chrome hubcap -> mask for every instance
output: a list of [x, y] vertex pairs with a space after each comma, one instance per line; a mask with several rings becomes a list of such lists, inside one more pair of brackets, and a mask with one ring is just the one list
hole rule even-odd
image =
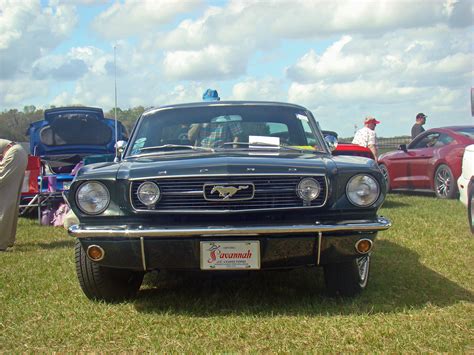
[[449, 173], [446, 169], [442, 169], [440, 170], [439, 170], [436, 176], [436, 189], [438, 194], [443, 196], [447, 196], [451, 190], [452, 181]]

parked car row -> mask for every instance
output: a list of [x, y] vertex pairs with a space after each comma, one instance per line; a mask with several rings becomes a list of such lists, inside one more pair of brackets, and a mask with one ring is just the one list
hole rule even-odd
[[433, 191], [438, 198], [455, 198], [459, 193], [459, 199], [468, 209], [468, 219], [472, 234], [474, 231], [473, 223], [474, 165], [474, 126], [455, 126], [451, 127], [435, 128], [424, 132], [407, 145], [401, 145], [398, 151], [389, 152], [381, 155], [378, 160], [380, 169], [386, 179], [387, 191], [401, 190], [418, 191]]
[[[32, 125], [34, 153], [44, 157], [55, 155], [67, 164], [71, 160], [60, 157], [98, 146], [107, 146], [105, 153], [118, 147], [120, 152], [116, 160], [87, 165], [80, 169], [70, 186], [67, 200], [80, 222], [69, 229], [69, 233], [76, 238], [75, 255], [76, 269], [81, 288], [88, 298], [111, 301], [132, 297], [138, 292], [145, 273], [157, 270], [252, 271], [313, 266], [322, 267], [328, 292], [334, 295], [353, 296], [365, 289], [368, 284], [372, 249], [378, 232], [390, 228], [392, 222], [377, 214], [389, 190], [428, 190], [443, 198], [453, 198], [458, 188], [467, 194], [466, 201], [472, 218], [472, 179], [465, 185], [470, 173], [461, 174], [461, 163], [464, 155], [466, 169], [470, 169], [469, 145], [474, 143], [474, 126], [440, 128], [427, 131], [397, 151], [384, 154], [376, 162], [369, 149], [350, 144], [338, 144], [336, 132], [322, 131], [309, 110], [297, 105], [268, 102], [224, 102], [174, 105], [148, 109], [139, 118], [128, 141], [115, 142], [110, 132], [111, 122], [105, 122], [95, 110], [96, 119], [84, 117], [75, 119], [76, 114], [59, 110], [49, 112], [51, 118], [44, 123]], [[69, 134], [72, 130], [82, 131], [84, 140]], [[80, 130], [82, 123], [96, 128]]]
[[[434, 192], [437, 197], [442, 199], [459, 197], [460, 201], [468, 208], [468, 218], [471, 229], [474, 234], [473, 221], [473, 206], [474, 156], [474, 126], [455, 126], [431, 129], [421, 134], [408, 144], [402, 144], [397, 151], [392, 151], [381, 155], [378, 160], [379, 166], [385, 178], [387, 186], [387, 191], [425, 191]], [[338, 136], [336, 132], [330, 131], [323, 131], [326, 140], [334, 155], [344, 155], [363, 156], [374, 159], [370, 149], [351, 144], [342, 144], [337, 141]]]

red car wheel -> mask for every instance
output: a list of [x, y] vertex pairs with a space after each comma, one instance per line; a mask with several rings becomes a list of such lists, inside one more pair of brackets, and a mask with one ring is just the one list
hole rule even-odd
[[435, 193], [438, 198], [447, 199], [451, 199], [455, 197], [456, 192], [456, 188], [453, 175], [450, 168], [446, 165], [442, 164], [436, 170], [434, 177], [434, 183]]

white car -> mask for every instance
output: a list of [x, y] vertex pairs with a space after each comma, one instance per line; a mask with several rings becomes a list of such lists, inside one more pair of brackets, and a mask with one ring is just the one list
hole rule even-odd
[[462, 171], [461, 175], [457, 181], [459, 191], [460, 195], [460, 200], [466, 207], [468, 204], [468, 186], [471, 179], [474, 175], [474, 144], [466, 146], [463, 157], [462, 166]]

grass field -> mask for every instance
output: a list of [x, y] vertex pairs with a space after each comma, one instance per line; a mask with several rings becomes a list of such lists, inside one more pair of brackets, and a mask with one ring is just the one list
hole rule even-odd
[[324, 293], [322, 269], [303, 269], [286, 272], [264, 272], [230, 278], [191, 275], [172, 281], [155, 274], [148, 275], [136, 300], [118, 304], [91, 302], [83, 294], [76, 279], [73, 257], [73, 241], [61, 228], [39, 227], [34, 220], [20, 219], [16, 245], [12, 251], [0, 254], [0, 352], [67, 351], [145, 351], [206, 353], [211, 352], [407, 352], [474, 352], [474, 241], [467, 224], [466, 211], [459, 201], [442, 201], [429, 196], [390, 194], [380, 213], [392, 219], [393, 228], [379, 235], [373, 258], [370, 283], [367, 290], [353, 300], [329, 299]]

